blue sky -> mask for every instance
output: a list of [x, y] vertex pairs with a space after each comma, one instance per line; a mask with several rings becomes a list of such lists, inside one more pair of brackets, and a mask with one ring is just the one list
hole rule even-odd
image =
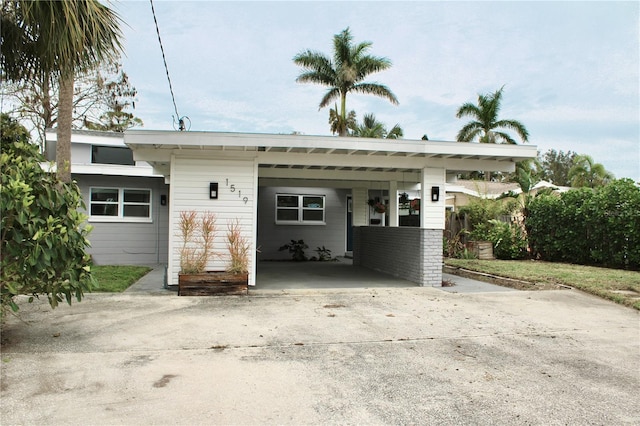
[[[519, 120], [530, 130], [530, 142], [544, 152], [550, 148], [590, 155], [617, 176], [640, 180], [640, 2], [500, 2], [370, 1], [332, 2], [208, 1], [186, 2], [154, 0], [154, 4], [179, 114], [190, 118], [192, 130], [270, 133], [300, 132], [311, 135], [329, 135], [328, 108], [317, 110], [326, 88], [294, 82], [300, 70], [291, 60], [295, 54], [308, 48], [332, 55], [332, 36], [349, 26], [356, 42], [372, 41], [371, 54], [390, 58], [393, 68], [371, 76], [368, 80], [386, 84], [401, 101], [397, 107], [380, 98], [355, 94], [347, 97], [347, 107], [356, 111], [360, 120], [365, 113], [372, 113], [389, 128], [397, 123], [403, 127], [406, 139], [420, 139], [425, 132], [431, 140], [454, 140], [459, 129], [469, 120], [455, 118], [456, 109], [465, 102], [476, 102], [478, 93], [490, 93], [504, 86], [501, 118]], [[135, 114], [143, 120], [145, 129], [172, 129], [175, 115], [149, 1], [124, 1], [111, 4], [124, 21], [125, 49], [124, 68], [138, 92]]]

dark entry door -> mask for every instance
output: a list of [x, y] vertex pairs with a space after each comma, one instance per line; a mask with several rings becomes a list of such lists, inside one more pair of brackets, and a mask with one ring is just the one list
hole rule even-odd
[[352, 197], [347, 195], [346, 222], [346, 252], [352, 252], [353, 248], [353, 237], [352, 214]]

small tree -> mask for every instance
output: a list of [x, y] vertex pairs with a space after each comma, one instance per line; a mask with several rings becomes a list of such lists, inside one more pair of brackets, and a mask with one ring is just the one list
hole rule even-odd
[[85, 208], [79, 188], [75, 182], [64, 183], [57, 178], [55, 174], [44, 171], [40, 164], [44, 160], [36, 145], [30, 143], [27, 130], [6, 114], [0, 116], [1, 142], [0, 146], [1, 196], [2, 201], [0, 211], [1, 228], [0, 277], [0, 292], [2, 312], [9, 306], [15, 312], [19, 308], [14, 298], [18, 295], [31, 295], [29, 301], [41, 294], [46, 295], [52, 308], [65, 299], [70, 305], [74, 296], [79, 302], [85, 291], [90, 290], [92, 282], [90, 271], [90, 257], [85, 251], [89, 244], [87, 237], [91, 227], [85, 224], [86, 216], [79, 210]]

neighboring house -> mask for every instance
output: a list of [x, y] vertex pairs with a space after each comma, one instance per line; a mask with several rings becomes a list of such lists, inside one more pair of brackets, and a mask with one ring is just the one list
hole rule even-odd
[[[445, 222], [445, 198], [446, 176], [460, 172], [478, 170], [513, 172], [517, 162], [536, 157], [536, 146], [479, 144], [447, 142], [328, 137], [320, 136], [131, 130], [124, 134], [124, 141], [133, 151], [133, 159], [151, 164], [154, 175], [162, 175], [169, 186], [168, 219], [167, 279], [169, 285], [176, 285], [180, 266], [178, 220], [181, 210], [214, 211], [222, 234], [230, 221], [239, 221], [242, 233], [251, 244], [252, 250], [249, 269], [249, 285], [255, 285], [258, 259], [286, 259], [290, 255], [277, 249], [291, 240], [304, 240], [312, 255], [315, 248], [324, 246], [336, 256], [351, 251], [355, 264], [413, 281], [421, 285], [440, 286], [442, 282], [442, 234]], [[405, 220], [397, 195], [405, 192], [422, 199], [418, 215], [409, 226], [401, 226]], [[207, 266], [211, 270], [225, 269], [224, 254]], [[219, 253], [225, 253], [224, 235], [220, 235], [213, 248]], [[385, 204], [386, 213], [375, 212], [369, 201]]]
[[[508, 182], [487, 182], [483, 180], [469, 180], [449, 179], [446, 185], [446, 206], [447, 210], [456, 211], [461, 207], [466, 206], [472, 199], [496, 199], [501, 196], [510, 192], [516, 194], [521, 194], [522, 191], [518, 183]], [[572, 188], [566, 187], [558, 186], [546, 181], [540, 181], [529, 191], [532, 195], [536, 194], [539, 190], [547, 188], [555, 190], [559, 192], [565, 192]]]
[[[88, 222], [94, 227], [88, 238], [92, 244], [88, 251], [96, 264], [166, 264], [168, 260], [168, 198], [169, 189], [162, 175], [155, 174], [151, 166], [144, 162], [134, 161], [132, 152], [124, 143], [123, 135], [119, 133], [87, 131], [73, 131], [71, 143], [71, 166], [72, 178], [77, 181], [84, 199], [89, 217]], [[50, 161], [55, 161], [56, 131], [46, 131], [45, 157]]]

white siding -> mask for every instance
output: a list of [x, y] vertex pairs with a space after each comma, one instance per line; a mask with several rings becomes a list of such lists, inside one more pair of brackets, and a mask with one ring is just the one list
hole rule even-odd
[[81, 144], [71, 143], [71, 152], [72, 164], [91, 164], [91, 156], [92, 146], [85, 144]]
[[369, 208], [367, 204], [369, 196], [368, 195], [368, 188], [354, 188], [352, 191], [352, 205], [353, 217], [352, 215], [353, 226], [367, 226], [369, 223]]
[[[225, 242], [227, 225], [230, 221], [239, 220], [245, 237], [251, 242], [252, 259], [249, 268], [249, 285], [255, 285], [255, 226], [257, 167], [253, 158], [244, 159], [236, 157], [209, 159], [197, 159], [174, 156], [171, 162], [171, 202], [169, 246], [170, 250], [170, 261], [168, 267], [169, 285], [177, 285], [180, 265], [179, 250], [182, 243], [178, 230], [178, 222], [180, 211], [193, 210], [200, 212], [210, 211], [216, 214], [218, 230], [214, 245], [214, 252], [220, 254], [207, 266], [207, 270], [224, 270], [228, 260]], [[209, 199], [209, 186], [211, 182], [218, 182], [218, 199]]]
[[[422, 173], [421, 184], [422, 188], [421, 211], [421, 227], [429, 229], [445, 229], [445, 183], [446, 173], [445, 169], [437, 168], [423, 168]], [[431, 191], [434, 186], [439, 188], [440, 194], [439, 201], [435, 202], [431, 201]]]

